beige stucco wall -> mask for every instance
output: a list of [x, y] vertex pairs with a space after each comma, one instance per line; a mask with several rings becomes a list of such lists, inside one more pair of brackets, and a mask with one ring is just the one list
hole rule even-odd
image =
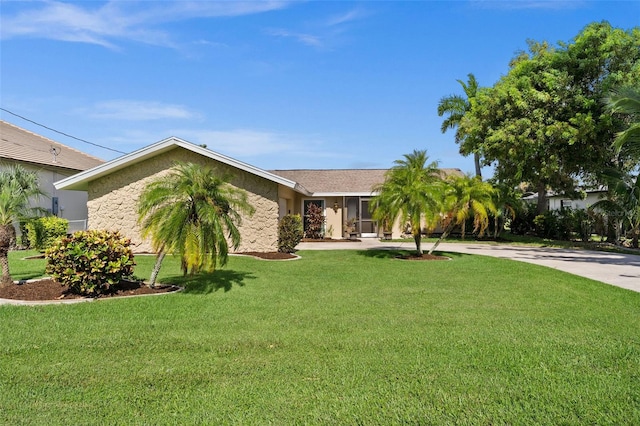
[[131, 239], [134, 252], [150, 252], [152, 249], [149, 241], [142, 240], [137, 222], [137, 203], [139, 195], [147, 183], [167, 173], [175, 161], [191, 162], [213, 167], [223, 173], [230, 173], [235, 177], [230, 181], [233, 185], [246, 191], [248, 196], [248, 202], [256, 209], [253, 217], [244, 217], [240, 226], [241, 242], [238, 252], [251, 251], [268, 252], [277, 251], [278, 195], [278, 184], [265, 179], [228, 166], [181, 148], [172, 150], [90, 182], [87, 202], [90, 229], [105, 229], [117, 231]]

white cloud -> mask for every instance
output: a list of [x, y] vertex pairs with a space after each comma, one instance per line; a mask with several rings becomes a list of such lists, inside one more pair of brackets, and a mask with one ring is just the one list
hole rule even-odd
[[180, 105], [166, 104], [158, 102], [150, 102], [127, 100], [113, 100], [98, 103], [92, 108], [86, 112], [91, 118], [133, 121], [142, 121], [166, 119], [192, 119], [200, 117], [197, 113], [191, 111], [185, 107]]
[[57, 1], [50, 1], [42, 3], [30, 3], [28, 7], [14, 14], [9, 13], [7, 5], [0, 16], [2, 28], [0, 34], [2, 39], [21, 37], [42, 38], [74, 42], [91, 43], [114, 49], [117, 48], [117, 40], [127, 39], [149, 44], [170, 47], [176, 47], [167, 32], [152, 28], [156, 25], [195, 18], [212, 17], [233, 17], [261, 13], [285, 7], [289, 3], [281, 1], [234, 2], [226, 1], [184, 1], [156, 2], [113, 1], [96, 8], [94, 3], [69, 4]]

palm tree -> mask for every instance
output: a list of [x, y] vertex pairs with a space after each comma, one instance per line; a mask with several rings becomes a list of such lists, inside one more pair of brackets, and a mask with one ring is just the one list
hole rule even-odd
[[631, 234], [632, 242], [632, 247], [638, 248], [640, 235], [640, 175], [636, 176], [614, 169], [607, 169], [604, 173], [604, 179], [607, 181], [609, 190], [608, 198], [594, 203], [589, 209], [600, 209], [604, 211], [610, 219], [614, 217], [618, 219], [618, 229], [620, 229], [620, 224], [626, 226]]
[[494, 239], [497, 239], [504, 227], [506, 220], [509, 219], [514, 220], [516, 216], [516, 212], [522, 209], [522, 203], [521, 196], [515, 193], [514, 189], [503, 184], [494, 185], [494, 196], [493, 201], [496, 208], [496, 212], [494, 215]]
[[427, 164], [428, 158], [425, 150], [415, 150], [410, 154], [405, 154], [403, 159], [394, 161], [395, 166], [386, 172], [385, 181], [373, 189], [379, 194], [371, 199], [372, 217], [380, 223], [384, 222], [393, 223], [398, 216], [401, 222], [410, 224], [418, 255], [422, 255], [421, 242], [421, 233], [423, 221], [427, 228], [435, 228], [442, 198], [442, 184], [441, 174], [436, 161]]
[[[441, 116], [448, 114], [447, 118], [443, 122], [441, 126], [442, 133], [445, 133], [447, 130], [457, 128], [455, 136], [455, 141], [464, 145], [468, 137], [460, 127], [463, 118], [471, 109], [472, 105], [471, 101], [475, 98], [478, 90], [478, 84], [474, 75], [470, 72], [467, 83], [460, 80], [455, 80], [461, 85], [466, 96], [466, 99], [459, 95], [451, 95], [440, 99], [438, 106], [438, 115]], [[478, 151], [474, 149], [474, 160], [476, 176], [481, 177], [480, 155]]]
[[34, 172], [30, 172], [18, 165], [14, 165], [7, 169], [0, 171], [0, 262], [2, 273], [0, 280], [0, 285], [4, 286], [13, 283], [10, 273], [8, 259], [8, 253], [15, 238], [16, 232], [13, 223], [17, 221], [23, 220], [30, 216], [35, 216], [40, 209], [36, 208], [30, 206], [30, 198], [37, 198], [43, 194], [39, 187], [37, 174]]
[[218, 177], [213, 169], [190, 163], [182, 163], [178, 162], [168, 176], [164, 176], [148, 184], [143, 191], [138, 202], [138, 215], [144, 237], [151, 236], [153, 247], [158, 254], [155, 266], [150, 279], [150, 286], [154, 286], [163, 259], [166, 253], [173, 253], [180, 256], [182, 269], [185, 275], [189, 272], [193, 274], [203, 270], [212, 271], [219, 265], [224, 266], [228, 261], [229, 243], [234, 250], [239, 247], [241, 237], [237, 226], [241, 225], [241, 212], [250, 215], [255, 211], [247, 201], [247, 196], [245, 192], [228, 184], [229, 176]]
[[619, 133], [614, 141], [614, 145], [619, 152], [623, 149], [627, 150], [631, 153], [640, 154], [640, 90], [632, 87], [626, 87], [612, 92], [606, 100], [608, 109], [611, 113], [617, 113], [626, 114], [628, 125], [627, 129]]
[[495, 191], [489, 183], [483, 181], [478, 177], [466, 175], [464, 176], [450, 176], [445, 183], [448, 183], [445, 194], [445, 212], [442, 222], [444, 229], [441, 236], [430, 250], [428, 254], [432, 254], [437, 247], [449, 234], [455, 226], [460, 225], [462, 228], [462, 238], [465, 239], [466, 225], [466, 220], [473, 217], [474, 225], [473, 233], [477, 232], [481, 237], [489, 224], [489, 215], [498, 213], [494, 203], [494, 197]]

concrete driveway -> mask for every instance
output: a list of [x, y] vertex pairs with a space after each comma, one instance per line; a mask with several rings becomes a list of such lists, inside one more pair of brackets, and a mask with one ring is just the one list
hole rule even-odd
[[[544, 248], [483, 243], [466, 244], [462, 243], [443, 243], [438, 247], [438, 251], [452, 252], [481, 255], [504, 258], [541, 265], [630, 290], [640, 293], [640, 255], [619, 254], [595, 251], [554, 248]], [[360, 242], [330, 243], [300, 243], [296, 248], [300, 250], [377, 249], [402, 249], [411, 250], [415, 248], [414, 243], [404, 243], [382, 242], [377, 239], [364, 239]], [[432, 245], [428, 243], [423, 246], [428, 250]]]

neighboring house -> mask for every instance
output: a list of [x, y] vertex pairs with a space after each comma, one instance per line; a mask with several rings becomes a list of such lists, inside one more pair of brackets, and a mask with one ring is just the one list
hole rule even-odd
[[34, 207], [40, 207], [52, 214], [70, 220], [70, 231], [85, 228], [87, 217], [87, 191], [72, 191], [56, 189], [53, 183], [59, 180], [76, 174], [81, 171], [100, 165], [104, 161], [52, 140], [36, 134], [4, 121], [0, 119], [0, 168], [5, 168], [15, 164], [22, 165], [25, 169], [38, 172], [40, 188], [47, 195], [36, 202]]
[[[606, 198], [607, 194], [607, 189], [603, 187], [593, 189], [586, 189], [579, 191], [585, 196], [581, 197], [571, 197], [564, 194], [560, 194], [552, 191], [547, 193], [547, 210], [553, 211], [556, 210], [572, 209], [576, 210], [581, 209], [587, 209], [598, 201]], [[524, 201], [533, 204], [537, 204], [538, 194], [535, 193], [522, 198]]]
[[[136, 252], [151, 251], [150, 242], [142, 240], [137, 220], [137, 201], [142, 190], [147, 183], [167, 173], [176, 161], [190, 162], [209, 166], [225, 174], [232, 174], [231, 184], [247, 192], [249, 203], [256, 209], [252, 217], [244, 217], [240, 228], [242, 242], [238, 251], [260, 251], [265, 252], [277, 250], [278, 222], [285, 214], [304, 214], [308, 205], [313, 202], [321, 207], [326, 217], [325, 236], [333, 238], [342, 238], [344, 225], [348, 219], [357, 220], [358, 234], [363, 237], [376, 237], [382, 232], [371, 219], [368, 208], [370, 198], [374, 195], [371, 188], [384, 181], [385, 170], [283, 170], [267, 171], [175, 137], [171, 137], [55, 183], [57, 189], [88, 191], [88, 206], [89, 228], [117, 230], [131, 239]], [[400, 227], [396, 224], [393, 236], [401, 236]], [[462, 173], [457, 169], [448, 169], [448, 173]]]

